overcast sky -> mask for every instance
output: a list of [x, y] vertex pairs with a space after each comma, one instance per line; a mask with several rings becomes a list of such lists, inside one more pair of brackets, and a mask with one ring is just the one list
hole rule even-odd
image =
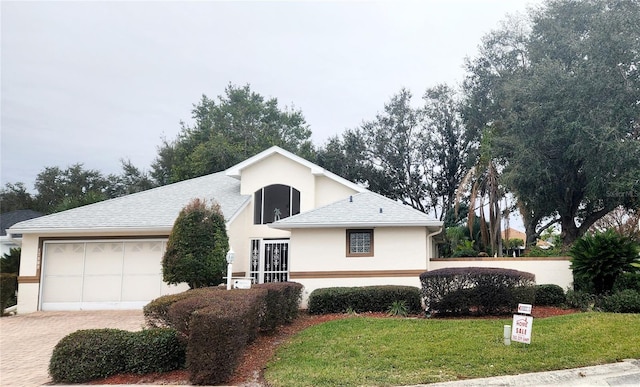
[[32, 190], [36, 175], [48, 166], [67, 167], [77, 162], [106, 174], [121, 172], [120, 159], [130, 159], [135, 166], [148, 171], [163, 137], [174, 139], [180, 130], [180, 120], [190, 122], [192, 105], [204, 94], [212, 98], [223, 93], [229, 82], [239, 86], [250, 84], [252, 90], [264, 96], [277, 98], [281, 106], [294, 106], [302, 111], [312, 131], [314, 143], [319, 146], [330, 136], [374, 118], [393, 94], [406, 86], [418, 100], [427, 88], [443, 82], [455, 87], [462, 79], [464, 58], [475, 55], [482, 36], [495, 29], [508, 13], [525, 13], [528, 6], [541, 1], [495, 0], [386, 1], [382, 2], [343, 1], [321, 2], [146, 2], [57, 2], [5, 1], [1, 1], [1, 184], [23, 182]]

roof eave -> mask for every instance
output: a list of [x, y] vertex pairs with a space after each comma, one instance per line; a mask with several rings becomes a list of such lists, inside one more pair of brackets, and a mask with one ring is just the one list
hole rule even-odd
[[26, 235], [31, 234], [45, 235], [48, 234], [85, 234], [102, 233], [115, 234], [119, 233], [123, 234], [140, 233], [144, 233], [169, 234], [173, 227], [161, 226], [159, 227], [111, 227], [81, 228], [77, 227], [71, 228], [55, 228], [51, 227], [45, 228], [31, 228], [15, 229], [11, 228], [6, 231], [11, 235], [18, 234]]
[[390, 222], [360, 223], [346, 222], [344, 223], [310, 223], [282, 224], [272, 223], [268, 225], [271, 228], [284, 230], [297, 229], [329, 228], [365, 228], [388, 227], [441, 227], [443, 223], [437, 222], [426, 223], [422, 222], [417, 223], [405, 222]]

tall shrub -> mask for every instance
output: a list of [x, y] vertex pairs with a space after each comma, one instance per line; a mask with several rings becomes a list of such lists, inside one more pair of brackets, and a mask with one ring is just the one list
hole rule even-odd
[[535, 274], [508, 269], [496, 268], [462, 267], [460, 268], [446, 268], [425, 272], [420, 275], [422, 287], [422, 294], [427, 311], [452, 315], [476, 313], [482, 315], [504, 314], [512, 311], [520, 303], [533, 303], [535, 295]]
[[177, 284], [185, 282], [192, 288], [214, 286], [222, 283], [225, 267], [225, 257], [228, 250], [228, 239], [224, 217], [218, 204], [208, 205], [200, 199], [194, 199], [181, 211], [175, 222], [167, 243], [167, 248], [162, 260], [163, 280], [170, 284]]
[[572, 247], [569, 253], [572, 258], [571, 267], [574, 277], [574, 283], [578, 290], [592, 290], [599, 295], [611, 291], [618, 276], [624, 272], [633, 272], [638, 269], [633, 264], [640, 261], [639, 251], [640, 247], [637, 242], [628, 237], [617, 234], [613, 229], [608, 231], [585, 235], [577, 240]]

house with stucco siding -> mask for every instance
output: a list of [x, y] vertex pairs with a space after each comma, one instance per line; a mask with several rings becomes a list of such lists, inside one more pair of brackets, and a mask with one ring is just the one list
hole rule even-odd
[[226, 220], [231, 249], [235, 252], [232, 276], [250, 278], [255, 282], [295, 281], [304, 284], [304, 300], [316, 288], [334, 286], [355, 286], [392, 284], [419, 286], [418, 274], [429, 269], [430, 259], [436, 256], [435, 238], [442, 232], [442, 223], [421, 212], [369, 191], [279, 147], [272, 147], [224, 171], [18, 223], [7, 230], [8, 235], [22, 234], [22, 252], [19, 279], [18, 314], [43, 310], [137, 309], [159, 296], [186, 290], [187, 285], [170, 286], [162, 281], [161, 261], [172, 226], [181, 209], [194, 198], [219, 202]]

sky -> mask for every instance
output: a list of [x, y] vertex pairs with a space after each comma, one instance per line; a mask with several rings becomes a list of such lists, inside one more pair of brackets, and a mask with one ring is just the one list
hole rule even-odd
[[119, 1], [107, 2], [87, 1], [4, 1], [0, 2], [1, 41], [0, 130], [0, 184], [23, 182], [31, 191], [37, 174], [47, 167], [65, 168], [77, 162], [106, 174], [120, 174], [122, 158], [130, 161], [140, 169], [149, 170], [163, 138], [174, 140], [181, 129], [180, 121], [191, 123], [191, 110], [203, 94], [213, 98], [223, 94], [227, 84], [246, 85], [266, 98], [277, 98], [281, 108], [292, 107], [301, 110], [312, 132], [313, 143], [320, 146], [329, 138], [373, 118], [402, 87], [411, 90], [417, 102], [427, 88], [443, 83], [456, 87], [464, 78], [464, 58], [475, 56], [482, 37], [499, 26], [508, 14], [524, 14], [529, 6], [542, 3], [536, 0], [313, 1], [209, 1], [183, 2]]

